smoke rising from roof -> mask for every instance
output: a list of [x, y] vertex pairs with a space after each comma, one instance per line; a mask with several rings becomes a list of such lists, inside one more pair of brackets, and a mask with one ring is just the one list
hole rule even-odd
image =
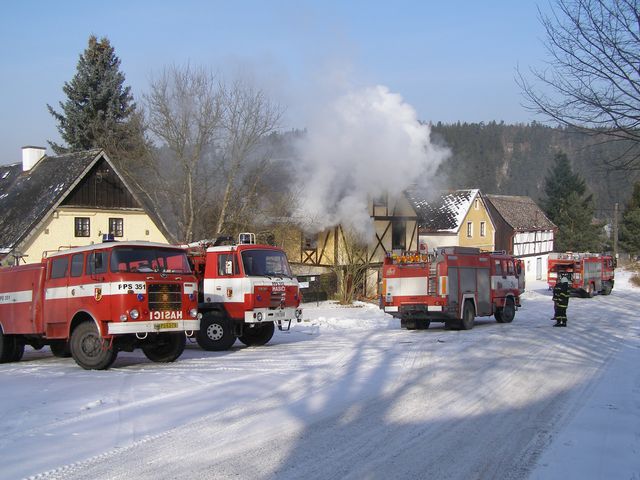
[[339, 224], [366, 238], [371, 238], [373, 226], [368, 210], [368, 200], [386, 194], [391, 198], [399, 196], [410, 185], [420, 183], [423, 187], [429, 184], [441, 162], [447, 158], [449, 150], [432, 144], [429, 125], [419, 123], [416, 112], [399, 94], [393, 93], [385, 86], [375, 86], [347, 92], [327, 102], [324, 107], [315, 112], [309, 121], [307, 134], [301, 138], [297, 146], [300, 161], [297, 170], [301, 191], [297, 216], [304, 219], [304, 228], [311, 233], [335, 226]]

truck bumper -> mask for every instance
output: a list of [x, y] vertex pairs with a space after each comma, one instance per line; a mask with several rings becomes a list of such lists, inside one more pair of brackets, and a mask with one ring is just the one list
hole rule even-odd
[[279, 309], [258, 308], [244, 313], [244, 323], [253, 323], [276, 322], [280, 321], [283, 322], [289, 322], [293, 320], [301, 320], [302, 316], [302, 310], [298, 308], [287, 307]]
[[113, 335], [122, 334], [150, 333], [163, 332], [196, 331], [200, 329], [200, 319], [192, 320], [173, 320], [151, 321], [114, 322], [108, 324], [108, 333]]

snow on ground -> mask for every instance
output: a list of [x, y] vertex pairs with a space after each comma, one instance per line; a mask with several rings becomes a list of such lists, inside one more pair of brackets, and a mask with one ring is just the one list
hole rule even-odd
[[568, 329], [551, 328], [552, 303], [545, 283], [531, 284], [513, 324], [497, 324], [493, 318], [478, 319], [472, 331], [447, 331], [437, 322], [427, 331], [400, 330], [399, 322], [373, 306], [339, 307], [331, 303], [305, 304], [305, 322], [293, 326], [290, 332], [277, 332], [268, 346], [247, 348], [238, 343], [228, 352], [206, 352], [191, 344], [179, 360], [171, 364], [153, 364], [140, 352], [122, 353], [109, 371], [83, 371], [70, 359], [54, 358], [46, 347], [39, 351], [28, 349], [22, 362], [0, 365], [0, 479], [102, 479], [227, 478], [258, 479], [373, 478], [640, 479], [640, 331], [638, 315], [640, 296], [628, 283], [628, 273], [619, 270], [613, 295], [570, 300]]

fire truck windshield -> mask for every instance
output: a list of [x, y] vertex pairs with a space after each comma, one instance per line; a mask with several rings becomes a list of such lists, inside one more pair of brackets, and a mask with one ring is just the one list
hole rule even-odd
[[247, 250], [242, 252], [242, 259], [245, 275], [250, 276], [265, 276], [270, 277], [277, 276], [292, 277], [286, 255], [283, 252], [275, 250]]
[[110, 265], [111, 271], [115, 273], [142, 273], [159, 272], [187, 274], [191, 272], [186, 253], [180, 249], [170, 249], [142, 247], [114, 247], [111, 254]]

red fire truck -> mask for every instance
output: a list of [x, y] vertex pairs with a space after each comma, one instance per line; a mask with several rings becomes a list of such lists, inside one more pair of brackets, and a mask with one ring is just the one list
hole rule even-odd
[[401, 320], [401, 327], [409, 329], [423, 329], [428, 327], [432, 321], [444, 322], [448, 328], [472, 329], [477, 316], [494, 316], [499, 323], [509, 323], [514, 319], [516, 308], [520, 306], [520, 297], [524, 276], [520, 262], [504, 252], [481, 252], [478, 248], [462, 247], [441, 247], [432, 255], [412, 254], [397, 257], [389, 256], [384, 261], [381, 306], [386, 312]]
[[139, 347], [150, 360], [157, 362], [172, 362], [181, 355], [185, 346], [185, 334], [191, 335], [199, 329], [200, 316], [197, 310], [197, 281], [192, 273], [184, 250], [168, 245], [145, 242], [107, 242], [86, 247], [77, 247], [46, 254], [40, 263], [4, 268], [0, 269], [0, 362], [19, 361], [27, 344], [39, 349], [48, 344], [54, 356], [65, 357], [72, 356], [78, 365], [86, 369], [107, 369], [115, 361], [118, 350], [130, 351]]
[[612, 255], [587, 253], [575, 253], [571, 252], [561, 253], [554, 252], [549, 255], [548, 264], [548, 284], [550, 289], [554, 287], [557, 281], [564, 276], [568, 278], [571, 291], [587, 298], [593, 297], [596, 292], [605, 295], [610, 295], [614, 285], [614, 261]]
[[255, 244], [255, 234], [240, 234], [238, 244], [234, 244], [228, 236], [212, 241], [202, 241], [185, 246], [194, 271], [200, 283], [199, 292], [199, 310], [202, 314], [201, 326], [196, 336], [198, 344], [204, 349], [213, 351], [228, 350], [235, 342], [236, 338], [249, 347], [263, 345], [271, 340], [276, 326], [281, 330], [288, 330], [293, 319], [301, 321], [302, 311], [299, 307], [301, 298], [298, 281], [292, 274], [284, 251], [274, 246]]

